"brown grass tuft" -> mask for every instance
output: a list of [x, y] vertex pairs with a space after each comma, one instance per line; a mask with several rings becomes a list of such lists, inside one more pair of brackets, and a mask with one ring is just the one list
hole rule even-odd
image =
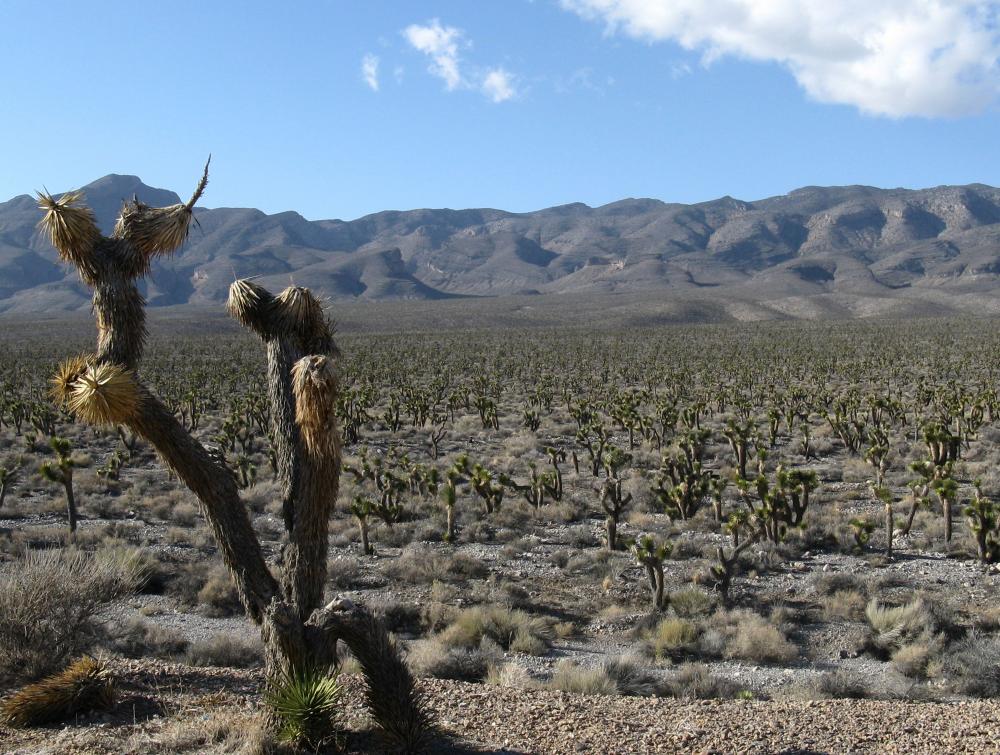
[[86, 657], [72, 663], [65, 670], [15, 692], [0, 704], [0, 720], [11, 726], [20, 727], [33, 726], [65, 720], [79, 713], [95, 710], [107, 710], [114, 704], [115, 688], [113, 678], [103, 663], [97, 659]]

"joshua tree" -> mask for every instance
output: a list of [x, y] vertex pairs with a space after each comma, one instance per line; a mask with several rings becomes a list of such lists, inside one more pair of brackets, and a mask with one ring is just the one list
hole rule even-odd
[[39, 471], [45, 479], [61, 484], [64, 488], [67, 508], [67, 515], [70, 532], [75, 534], [78, 516], [73, 485], [73, 478], [74, 462], [72, 458], [72, 448], [69, 440], [53, 436], [50, 440], [50, 446], [56, 456], [56, 461], [43, 463]]
[[603, 463], [607, 474], [607, 478], [599, 489], [601, 504], [606, 514], [607, 550], [614, 551], [617, 547], [617, 530], [619, 519], [624, 511], [632, 501], [633, 497], [631, 492], [623, 493], [623, 481], [621, 475], [622, 468], [631, 461], [631, 456], [616, 447], [612, 447], [604, 456]]
[[41, 225], [62, 259], [75, 265], [84, 283], [91, 287], [98, 334], [96, 353], [67, 360], [54, 378], [54, 394], [76, 417], [94, 424], [121, 425], [145, 439], [198, 498], [248, 617], [261, 628], [268, 677], [271, 681], [335, 665], [337, 640], [346, 641], [359, 661], [367, 681], [366, 698], [376, 721], [405, 748], [415, 748], [431, 728], [414, 681], [382, 625], [371, 613], [342, 599], [322, 606], [328, 543], [328, 518], [336, 500], [341, 462], [341, 441], [335, 412], [339, 390], [335, 364], [339, 354], [320, 304], [306, 288], [290, 287], [276, 297], [252, 281], [235, 281], [230, 290], [228, 308], [231, 315], [262, 338], [267, 356], [267, 384], [271, 431], [282, 490], [282, 511], [286, 534], [280, 578], [272, 575], [254, 532], [234, 474], [220, 454], [210, 452], [185, 429], [172, 412], [141, 380], [139, 371], [145, 343], [145, 309], [137, 284], [157, 257], [174, 252], [187, 237], [194, 206], [207, 185], [208, 165], [189, 203], [154, 209], [137, 200], [125, 203], [110, 237], [103, 236], [80, 191], [56, 197], [40, 194], [40, 206], [45, 212]]
[[638, 564], [645, 568], [650, 586], [654, 611], [661, 611], [665, 606], [663, 561], [670, 555], [672, 548], [670, 543], [657, 542], [651, 535], [643, 535], [633, 546], [632, 550]]
[[998, 533], [998, 521], [1000, 521], [1000, 509], [995, 502], [983, 495], [980, 480], [975, 480], [975, 495], [964, 510], [967, 519], [976, 539], [979, 558], [982, 563], [995, 563], [1000, 557], [1000, 533]]
[[2, 509], [7, 494], [18, 477], [18, 465], [0, 467], [0, 509]]
[[456, 483], [462, 471], [454, 466], [453, 466], [445, 472], [445, 484], [440, 488], [442, 501], [446, 510], [446, 531], [444, 537], [444, 542], [453, 543], [455, 539], [455, 507], [457, 500], [457, 488]]
[[367, 495], [357, 494], [351, 503], [351, 512], [358, 523], [363, 552], [366, 555], [370, 555], [374, 552], [369, 541], [369, 537], [368, 518], [373, 511], [374, 506], [372, 500]]

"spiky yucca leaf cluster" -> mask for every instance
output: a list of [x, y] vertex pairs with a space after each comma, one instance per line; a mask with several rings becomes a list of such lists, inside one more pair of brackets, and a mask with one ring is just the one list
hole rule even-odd
[[227, 302], [227, 310], [231, 316], [243, 325], [262, 335], [266, 334], [274, 297], [264, 288], [247, 279], [233, 281], [230, 287]]
[[60, 405], [65, 405], [72, 397], [75, 383], [89, 366], [92, 357], [88, 355], [78, 355], [69, 358], [60, 363], [55, 374], [51, 380], [51, 388], [50, 393], [55, 402]]
[[61, 363], [52, 381], [52, 393], [55, 399], [83, 420], [92, 424], [123, 424], [134, 415], [139, 403], [139, 390], [132, 371], [120, 366], [103, 363], [93, 364], [87, 356], [75, 356]]
[[337, 726], [337, 717], [343, 692], [336, 674], [331, 675], [320, 669], [292, 670], [274, 681], [266, 695], [266, 700], [278, 719], [278, 734], [281, 740], [312, 749], [318, 748], [335, 735]]
[[302, 439], [308, 453], [313, 456], [331, 459], [339, 458], [339, 433], [336, 426], [336, 405], [337, 379], [332, 358], [320, 355], [311, 355], [298, 360], [292, 367], [292, 385], [295, 398], [296, 421], [300, 429]]
[[70, 664], [65, 670], [19, 690], [0, 703], [0, 719], [8, 725], [18, 727], [33, 726], [65, 720], [79, 713], [97, 710], [107, 710], [113, 706], [115, 694], [114, 679], [103, 662], [93, 658], [85, 657]]
[[291, 286], [282, 291], [274, 300], [274, 313], [278, 329], [283, 333], [296, 334], [301, 341], [305, 351], [327, 351], [332, 335], [320, 303], [307, 288]]
[[89, 269], [88, 259], [101, 235], [96, 223], [93, 211], [83, 203], [84, 195], [81, 191], [66, 192], [58, 200], [44, 192], [38, 192], [38, 205], [45, 212], [38, 226], [47, 233], [50, 240], [62, 259], [73, 263], [82, 269]]
[[128, 240], [146, 261], [155, 256], [170, 254], [181, 246], [187, 238], [193, 218], [193, 208], [204, 191], [208, 181], [209, 158], [202, 176], [191, 199], [186, 204], [177, 204], [161, 208], [150, 207], [137, 199], [126, 203], [122, 209], [114, 230], [114, 237]]

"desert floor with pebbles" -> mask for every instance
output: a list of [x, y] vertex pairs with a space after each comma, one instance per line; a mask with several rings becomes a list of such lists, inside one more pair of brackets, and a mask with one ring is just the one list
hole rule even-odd
[[[891, 753], [1000, 753], [1000, 701], [917, 703], [852, 700], [810, 701], [691, 701], [579, 695], [428, 679], [421, 683], [444, 735], [430, 747], [430, 752], [565, 753]], [[251, 743], [257, 725], [260, 673], [222, 668], [203, 669], [145, 661], [114, 661], [111, 665], [119, 681], [119, 701], [113, 712], [88, 716], [61, 727], [21, 730], [0, 728], [0, 751], [14, 755], [55, 755], [65, 753], [237, 753]], [[360, 702], [358, 677], [348, 677], [344, 721], [348, 730], [343, 744], [349, 752], [380, 752]]]

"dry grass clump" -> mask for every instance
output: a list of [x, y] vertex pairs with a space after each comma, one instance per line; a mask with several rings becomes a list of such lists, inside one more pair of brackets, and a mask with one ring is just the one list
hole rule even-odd
[[483, 579], [489, 575], [489, 569], [482, 561], [463, 553], [445, 553], [423, 545], [410, 545], [405, 548], [397, 560], [393, 562], [389, 570], [396, 578], [414, 584], [427, 584], [435, 582], [461, 582], [472, 579]]
[[728, 680], [712, 675], [707, 666], [701, 663], [689, 663], [680, 665], [677, 671], [668, 677], [662, 687], [662, 694], [681, 699], [725, 699], [735, 697], [739, 691], [738, 687]]
[[696, 650], [700, 631], [696, 624], [686, 619], [680, 618], [665, 618], [657, 625], [650, 638], [651, 648], [656, 657], [661, 658], [667, 657], [676, 658]]
[[215, 567], [197, 593], [197, 603], [202, 607], [202, 611], [206, 616], [215, 617], [237, 616], [243, 613], [243, 608], [232, 580], [227, 571], [222, 567]]
[[716, 613], [707, 621], [699, 643], [702, 653], [760, 664], [786, 664], [798, 658], [798, 648], [787, 639], [781, 630], [756, 613], [746, 610], [737, 610]]
[[162, 753], [166, 755], [179, 755], [183, 753], [196, 753], [200, 755], [247, 755], [261, 753], [278, 753], [282, 749], [271, 745], [264, 730], [264, 723], [257, 713], [229, 709], [227, 710], [209, 711], [195, 718], [167, 719], [161, 729], [141, 730], [130, 737], [124, 744], [124, 751], [139, 753]]
[[434, 639], [413, 642], [407, 655], [407, 663], [416, 676], [465, 681], [481, 681], [486, 677], [491, 666], [498, 661], [502, 654], [499, 648], [487, 640], [474, 647], [453, 647]]
[[133, 617], [118, 630], [109, 629], [112, 637], [108, 645], [111, 650], [125, 656], [133, 658], [152, 657], [164, 660], [173, 659], [183, 655], [190, 645], [189, 641], [178, 631], [146, 621], [139, 617]]
[[611, 678], [603, 668], [599, 667], [593, 668], [582, 666], [569, 659], [561, 659], [557, 665], [554, 673], [547, 685], [549, 689], [585, 695], [600, 695], [607, 696], [616, 695], [618, 691], [615, 680]]
[[446, 646], [470, 648], [479, 646], [483, 638], [487, 638], [503, 649], [535, 655], [544, 655], [547, 651], [553, 634], [550, 622], [522, 611], [504, 606], [476, 606], [461, 611], [451, 624], [439, 634], [437, 639]]
[[117, 549], [93, 554], [72, 550], [31, 551], [13, 567], [0, 576], [0, 677], [18, 681], [35, 679], [65, 667], [70, 660], [91, 648], [101, 632], [96, 618], [101, 608], [111, 601], [133, 592], [143, 579], [143, 562], [124, 550]]
[[930, 612], [922, 599], [918, 597], [906, 604], [899, 606], [883, 606], [874, 597], [868, 604], [865, 610], [865, 616], [870, 627], [869, 646], [876, 654], [887, 655], [903, 646], [919, 639], [929, 637], [933, 630], [933, 620]]
[[970, 636], [954, 644], [941, 658], [936, 671], [947, 680], [949, 686], [957, 693], [974, 697], [987, 698], [1000, 697], [1000, 637], [983, 637], [972, 633]]
[[631, 653], [612, 657], [606, 660], [601, 667], [604, 674], [613, 680], [618, 694], [629, 696], [655, 696], [661, 694], [661, 687], [660, 680], [648, 667], [644, 659], [638, 654]]
[[864, 596], [855, 590], [838, 590], [822, 600], [823, 608], [823, 616], [827, 621], [838, 620], [857, 621], [863, 617], [866, 604]]
[[699, 589], [691, 587], [670, 593], [668, 603], [671, 609], [680, 617], [690, 619], [706, 616], [711, 613], [715, 603], [710, 595]]
[[219, 634], [210, 639], [195, 642], [190, 645], [183, 657], [183, 661], [190, 665], [241, 668], [251, 668], [261, 665], [263, 658], [263, 646], [259, 639], [247, 640], [229, 635]]
[[0, 703], [0, 719], [8, 725], [18, 727], [35, 726], [65, 720], [77, 714], [97, 710], [107, 710], [113, 706], [115, 694], [114, 682], [104, 663], [96, 659], [87, 657], [74, 662], [62, 671], [18, 690]]
[[533, 687], [537, 684], [525, 668], [514, 663], [506, 663], [504, 664], [490, 664], [484, 681], [487, 685], [505, 688], [511, 688], [528, 689]]
[[869, 697], [871, 693], [870, 687], [865, 677], [857, 673], [841, 670], [821, 674], [810, 686], [811, 698], [816, 699], [863, 699]]

